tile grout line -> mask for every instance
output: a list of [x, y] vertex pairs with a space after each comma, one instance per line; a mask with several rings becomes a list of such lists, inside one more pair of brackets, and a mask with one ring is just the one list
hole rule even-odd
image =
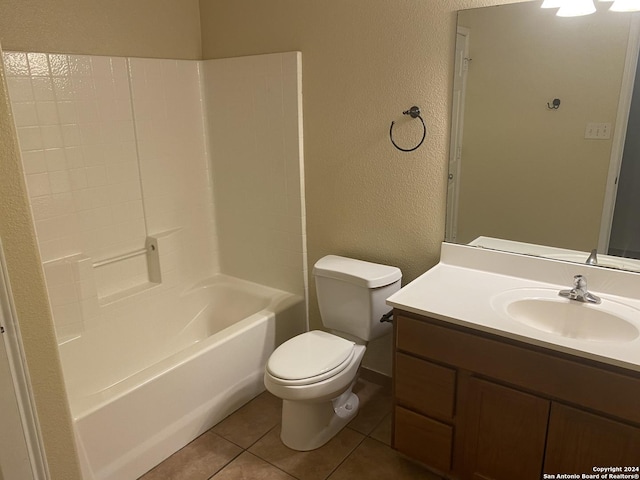
[[[209, 477], [208, 476], [207, 480], [211, 480], [219, 473], [223, 470], [234, 461], [243, 453], [244, 453], [244, 449], [238, 453], [238, 454], [231, 458], [228, 462], [223, 465]], [[224, 439], [225, 440], [224, 438], [219, 436], [219, 437]]]
[[262, 438], [266, 437], [269, 433], [280, 426], [282, 422], [278, 422], [275, 426], [270, 429], [264, 434], [250, 445], [245, 451], [250, 454], [261, 460], [292, 478], [296, 480], [301, 480], [299, 477], [295, 476], [291, 473], [284, 470], [270, 461], [260, 456], [256, 453], [249, 451], [249, 447], [250, 448], [259, 442]]
[[324, 480], [328, 480], [351, 456], [360, 446], [368, 436], [361, 433], [347, 426], [344, 428], [348, 428], [354, 432], [359, 434], [362, 435], [362, 438], [348, 455], [340, 462], [336, 466], [324, 479]]
[[206, 480], [215, 480], [215, 476], [219, 474], [220, 472], [234, 461], [241, 455], [244, 453], [246, 453], [264, 462], [270, 466], [275, 468], [283, 473], [296, 480], [300, 480], [299, 478], [286, 471], [255, 453], [248, 450], [256, 444], [267, 435], [274, 429], [278, 427], [281, 423], [278, 423], [269, 429], [262, 435], [255, 440], [246, 448], [222, 436], [223, 435], [215, 434], [222, 438], [237, 446], [243, 450], [240, 453], [232, 459], [210, 477]]
[[[256, 440], [250, 444], [247, 448], [213, 431], [216, 425], [207, 431], [209, 431], [215, 435], [228, 442], [240, 448], [241, 450], [237, 455], [232, 458], [208, 478], [206, 480], [214, 480], [214, 477], [217, 475], [234, 461], [241, 455], [246, 452], [253, 455], [248, 449], [256, 443], [273, 429], [270, 429]], [[222, 420], [230, 417], [234, 412]], [[255, 456], [261, 458], [256, 455]]]
[[370, 439], [387, 447], [392, 448], [384, 442], [377, 439], [371, 436], [371, 434], [384, 420], [384, 416], [383, 419], [379, 421], [369, 434], [364, 434], [348, 426], [344, 427], [349, 429], [356, 433], [362, 434], [362, 438], [349, 454], [326, 476], [324, 480], [328, 480], [355, 452], [364, 442], [366, 439]]

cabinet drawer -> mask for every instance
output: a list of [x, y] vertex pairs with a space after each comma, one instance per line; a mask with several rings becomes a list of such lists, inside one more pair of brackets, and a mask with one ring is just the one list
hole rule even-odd
[[449, 331], [424, 321], [406, 317], [399, 315], [395, 315], [396, 335], [396, 349], [422, 357], [435, 358], [433, 350], [433, 340], [439, 331], [445, 332], [442, 338], [438, 338], [438, 342], [446, 341], [450, 342], [449, 338], [444, 337], [444, 335], [449, 335]]
[[442, 471], [447, 471], [451, 470], [453, 427], [441, 423], [400, 407], [396, 406], [395, 413], [394, 448], [406, 455]]
[[397, 352], [395, 360], [395, 396], [397, 403], [418, 412], [444, 420], [452, 420], [454, 413], [456, 375], [455, 370], [444, 367]]

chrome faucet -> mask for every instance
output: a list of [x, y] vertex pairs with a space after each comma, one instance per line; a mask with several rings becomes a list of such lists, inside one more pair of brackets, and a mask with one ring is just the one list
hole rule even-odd
[[589, 265], [598, 265], [597, 256], [597, 249], [593, 249], [590, 254], [585, 263]]
[[582, 275], [574, 275], [574, 287], [569, 290], [561, 290], [558, 295], [564, 297], [581, 302], [588, 303], [599, 304], [601, 303], [601, 299], [587, 290], [587, 279]]

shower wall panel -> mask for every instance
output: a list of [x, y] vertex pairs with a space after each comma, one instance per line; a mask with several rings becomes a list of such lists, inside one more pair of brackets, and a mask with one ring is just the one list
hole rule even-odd
[[207, 111], [220, 249], [225, 254], [220, 257], [222, 272], [301, 295], [306, 294], [306, 249], [302, 136], [302, 107], [301, 54], [297, 52], [283, 53], [204, 61]]
[[[5, 52], [4, 57], [12, 107], [21, 147], [26, 179], [57, 332], [60, 340], [66, 340], [125, 311], [138, 310], [146, 289], [180, 289], [218, 272], [217, 246], [204, 123], [200, 71], [200, 62], [16, 52]], [[142, 255], [96, 267], [97, 262], [144, 248], [149, 236], [156, 238], [160, 251], [162, 286], [150, 282], [148, 256]]]
[[219, 271], [211, 178], [205, 133], [205, 122], [202, 98], [201, 62], [182, 60], [152, 59], [141, 59], [131, 58], [130, 62], [134, 118], [138, 144], [142, 185], [148, 230], [152, 233], [181, 229], [177, 234], [181, 237], [180, 247], [175, 253], [174, 262], [181, 266], [180, 274], [186, 276], [179, 281], [192, 283]]
[[11, 100], [21, 148], [29, 195], [31, 199], [41, 255], [44, 262], [82, 252], [96, 260], [143, 245], [146, 233], [138, 167], [127, 63], [125, 58], [99, 57], [37, 53], [5, 52], [4, 57]]

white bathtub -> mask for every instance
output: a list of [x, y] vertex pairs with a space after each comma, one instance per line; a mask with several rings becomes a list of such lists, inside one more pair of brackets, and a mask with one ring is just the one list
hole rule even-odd
[[277, 345], [306, 329], [304, 299], [300, 296], [220, 275], [199, 284], [176, 301], [170, 300], [171, 292], [159, 290], [136, 308], [126, 308], [127, 314], [118, 315], [117, 305], [111, 318], [100, 327], [87, 330], [83, 336], [60, 345], [60, 349], [83, 473], [85, 480], [120, 480], [135, 479], [263, 391], [263, 369], [268, 358]]

